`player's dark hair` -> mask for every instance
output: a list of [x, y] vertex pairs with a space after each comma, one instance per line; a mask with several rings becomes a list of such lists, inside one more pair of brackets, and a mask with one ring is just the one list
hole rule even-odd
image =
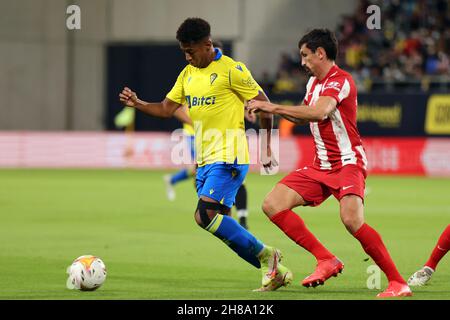
[[199, 42], [205, 38], [210, 36], [210, 26], [208, 22], [200, 18], [187, 18], [179, 27], [177, 31], [176, 38], [179, 42], [188, 44], [195, 43]]
[[327, 29], [313, 29], [301, 38], [298, 44], [298, 48], [300, 49], [304, 43], [312, 52], [315, 52], [318, 47], [322, 47], [325, 51], [329, 60], [335, 60], [337, 56], [338, 50], [338, 43], [336, 38], [333, 32]]

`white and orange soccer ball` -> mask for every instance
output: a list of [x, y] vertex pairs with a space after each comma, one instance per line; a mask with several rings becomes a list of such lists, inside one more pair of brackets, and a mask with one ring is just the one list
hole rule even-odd
[[74, 260], [72, 264], [67, 268], [67, 273], [69, 276], [67, 280], [66, 285], [68, 289], [75, 289], [85, 291], [93, 291], [97, 289], [105, 282], [107, 273], [105, 264], [100, 258], [92, 255], [83, 255]]

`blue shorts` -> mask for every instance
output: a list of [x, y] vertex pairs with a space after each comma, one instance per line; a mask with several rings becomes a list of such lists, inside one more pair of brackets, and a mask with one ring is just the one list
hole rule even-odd
[[213, 199], [230, 208], [233, 206], [237, 192], [242, 184], [249, 169], [249, 164], [237, 164], [213, 163], [197, 168], [196, 185], [198, 197], [205, 196]]
[[194, 162], [196, 158], [195, 149], [195, 140], [193, 135], [186, 135], [185, 137], [187, 145], [188, 145], [189, 150], [191, 158], [191, 162], [192, 160]]

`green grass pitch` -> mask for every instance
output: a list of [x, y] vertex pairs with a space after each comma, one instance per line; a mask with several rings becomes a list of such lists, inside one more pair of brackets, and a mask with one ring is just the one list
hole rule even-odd
[[[284, 264], [294, 272], [294, 281], [291, 286], [270, 293], [257, 293], [250, 291], [260, 285], [260, 272], [243, 261], [219, 240], [197, 226], [192, 217], [197, 203], [191, 180], [178, 185], [176, 202], [167, 202], [162, 177], [165, 172], [136, 170], [0, 170], [0, 299], [175, 299], [190, 300], [213, 299], [286, 299], [373, 299], [380, 290], [367, 288], [367, 268], [372, 264], [358, 242], [345, 229], [339, 219], [338, 204], [333, 197], [317, 208], [300, 208], [296, 210], [319, 239], [346, 264], [344, 273], [316, 289], [305, 289], [298, 283], [315, 269], [315, 261], [311, 255], [296, 245], [265, 217], [259, 208], [264, 197], [281, 177], [250, 174], [246, 180], [249, 196], [249, 230], [265, 243], [280, 248], [284, 255]], [[439, 236], [450, 220], [450, 179], [407, 177], [391, 177], [369, 176], [367, 182], [370, 192], [366, 199], [366, 221], [381, 234], [402, 275], [407, 278], [426, 261]], [[82, 292], [65, 289], [66, 268], [77, 256], [91, 254], [101, 257], [107, 266], [108, 274], [105, 284], [96, 292]], [[450, 299], [450, 256], [445, 256], [428, 286], [414, 289], [414, 299]], [[383, 274], [380, 289], [386, 288], [387, 282]]]

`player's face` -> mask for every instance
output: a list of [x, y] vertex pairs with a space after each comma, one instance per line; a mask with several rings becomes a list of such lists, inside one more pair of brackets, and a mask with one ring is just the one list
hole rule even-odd
[[202, 41], [198, 43], [191, 43], [187, 44], [185, 43], [180, 43], [180, 47], [183, 52], [188, 63], [195, 67], [199, 68], [203, 68], [209, 65], [210, 61], [209, 62], [210, 52], [212, 47], [210, 41]]
[[314, 52], [305, 45], [307, 44], [303, 44], [300, 49], [301, 63], [301, 65], [308, 74], [309, 75], [316, 75], [317, 67], [321, 62], [322, 61], [321, 54], [322, 54], [320, 49], [319, 51], [319, 48]]

